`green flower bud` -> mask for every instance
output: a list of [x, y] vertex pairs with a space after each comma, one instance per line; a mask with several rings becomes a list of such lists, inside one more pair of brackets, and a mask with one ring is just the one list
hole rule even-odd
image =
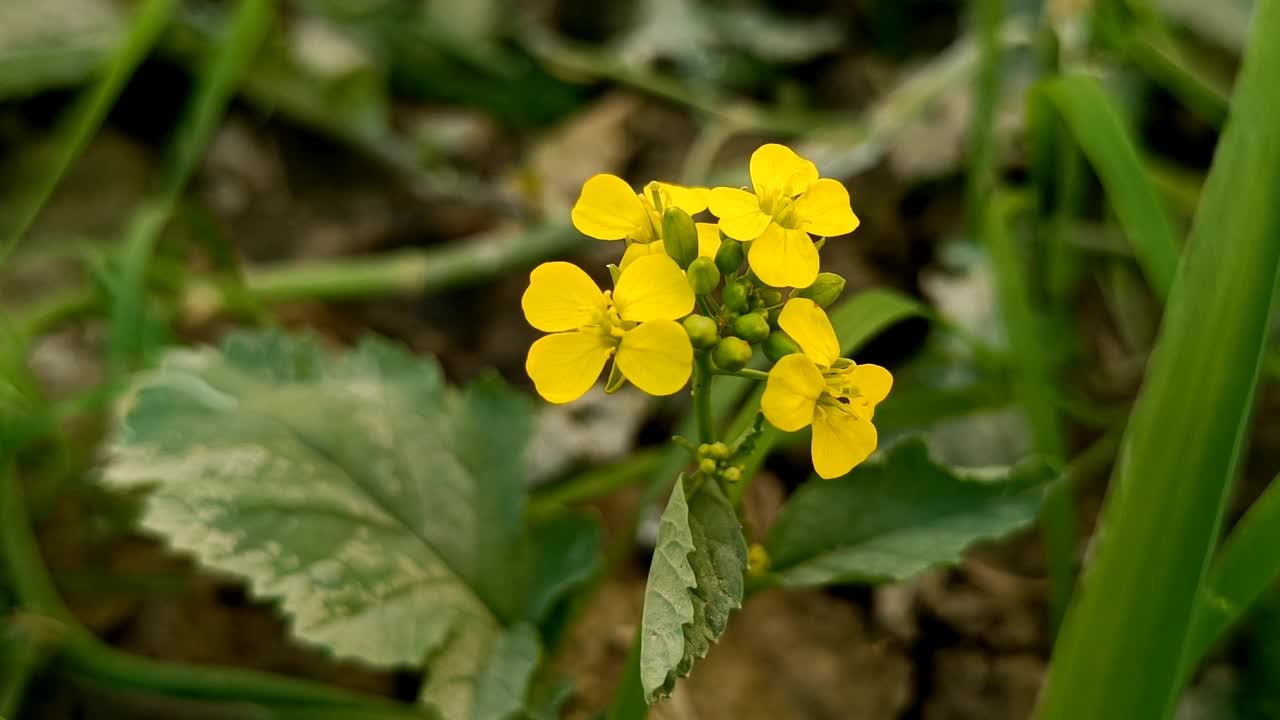
[[751, 360], [752, 354], [751, 346], [742, 339], [734, 337], [728, 337], [720, 339], [712, 352], [712, 360], [718, 368], [728, 371], [734, 371], [742, 369]]
[[711, 348], [718, 340], [718, 327], [716, 321], [704, 315], [693, 314], [683, 319], [682, 324], [694, 348], [702, 349]]
[[733, 279], [726, 281], [722, 296], [723, 303], [732, 310], [742, 313], [749, 311], [749, 301], [750, 287], [744, 279]]
[[745, 259], [745, 254], [739, 241], [721, 235], [721, 244], [715, 256], [715, 264], [725, 275], [738, 271]]
[[698, 257], [698, 241], [695, 223], [689, 214], [680, 208], [672, 207], [665, 210], [662, 220], [662, 231], [664, 247], [668, 255], [673, 258], [682, 269], [688, 268], [693, 261]]
[[757, 293], [764, 306], [771, 306], [776, 305], [782, 301], [782, 294], [779, 290], [772, 288], [764, 288]]
[[699, 470], [706, 475], [714, 475], [717, 469], [717, 464], [715, 460], [709, 458], [705, 458], [699, 462]]
[[787, 355], [802, 352], [797, 344], [784, 332], [779, 330], [772, 332], [764, 342], [763, 349], [765, 356], [772, 362], [776, 362]]
[[727, 460], [731, 453], [727, 444], [718, 441], [707, 446], [708, 450], [707, 454], [708, 456], [718, 460]]
[[719, 285], [721, 276], [720, 272], [712, 260], [705, 257], [699, 257], [690, 264], [687, 271], [688, 281], [695, 294], [700, 296], [711, 293]]
[[741, 469], [735, 466], [732, 466], [725, 469], [722, 473], [722, 477], [729, 483], [737, 483], [741, 478]]
[[845, 288], [846, 282], [844, 278], [834, 273], [824, 272], [819, 274], [815, 282], [808, 287], [797, 291], [794, 296], [808, 298], [821, 307], [826, 308], [837, 300]]
[[770, 327], [766, 317], [763, 313], [753, 312], [741, 316], [733, 322], [733, 334], [751, 344], [763, 342], [770, 335]]

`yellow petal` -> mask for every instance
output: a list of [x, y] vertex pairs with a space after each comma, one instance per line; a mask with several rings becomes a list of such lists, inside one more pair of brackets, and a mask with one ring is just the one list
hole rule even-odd
[[633, 322], [644, 322], [652, 320], [674, 320], [689, 314], [693, 308], [695, 297], [684, 273], [674, 261], [664, 253], [643, 256], [635, 259], [620, 276], [612, 297], [622, 320]]
[[787, 147], [777, 144], [765, 144], [756, 150], [750, 160], [750, 174], [754, 189], [759, 196], [768, 197], [777, 194], [787, 197], [793, 197], [803, 192], [819, 178], [818, 170], [813, 163], [801, 157]]
[[662, 242], [652, 242], [648, 243], [633, 243], [629, 244], [622, 257], [619, 263], [619, 269], [624, 270], [638, 258], [653, 255], [666, 255], [666, 251]]
[[843, 476], [867, 458], [876, 448], [878, 440], [876, 429], [870, 420], [833, 408], [820, 408], [813, 424], [811, 451], [815, 472], [825, 480]]
[[574, 331], [549, 335], [534, 342], [529, 349], [526, 364], [526, 371], [535, 384], [538, 394], [551, 403], [567, 403], [579, 398], [594, 385], [614, 348], [604, 335], [594, 332], [582, 332]]
[[871, 408], [883, 401], [890, 391], [893, 383], [892, 375], [888, 370], [880, 366], [871, 364], [861, 364], [853, 367], [848, 371], [852, 383], [857, 389], [860, 395], [860, 399], [866, 402]]
[[680, 324], [672, 320], [655, 320], [643, 323], [623, 335], [618, 350], [617, 365], [626, 379], [643, 391], [652, 395], [670, 395], [680, 390], [687, 382], [691, 374], [693, 351], [688, 336]]
[[812, 300], [805, 298], [791, 298], [784, 306], [778, 318], [779, 327], [791, 337], [812, 361], [822, 367], [829, 367], [839, 358], [840, 348], [837, 336], [825, 312]]
[[565, 262], [548, 262], [540, 265], [531, 272], [529, 286], [522, 298], [522, 306], [526, 319], [533, 327], [546, 332], [557, 332], [577, 329], [594, 321], [598, 313], [606, 307], [605, 298], [595, 282], [578, 266]]
[[699, 256], [704, 257], [714, 258], [721, 244], [721, 240], [719, 227], [714, 223], [695, 223], [698, 238]]
[[847, 234], [857, 228], [860, 222], [851, 209], [849, 196], [845, 187], [834, 179], [821, 179], [808, 188], [795, 202], [793, 209], [799, 228], [815, 235], [829, 237]]
[[802, 231], [783, 228], [776, 224], [770, 224], [766, 230], [753, 242], [748, 254], [749, 266], [765, 284], [776, 287], [792, 287], [803, 288], [812, 284], [817, 277], [819, 270], [819, 253], [808, 234]]
[[699, 187], [688, 187], [655, 181], [646, 185], [646, 192], [655, 187], [664, 201], [664, 207], [677, 207], [691, 215], [695, 215], [707, 209], [707, 189]]
[[599, 174], [592, 177], [584, 184], [580, 195], [571, 212], [572, 224], [582, 233], [595, 239], [610, 240], [646, 236], [650, 233], [648, 214], [636, 194], [626, 182], [617, 176], [606, 174]]
[[757, 196], [744, 190], [736, 188], [719, 187], [711, 189], [708, 195], [708, 204], [711, 212], [719, 218], [719, 227], [728, 236], [741, 241], [750, 241], [758, 237], [770, 223], [770, 216], [762, 211]]
[[792, 354], [781, 358], [770, 371], [761, 402], [761, 411], [771, 424], [785, 432], [793, 432], [799, 430], [813, 422], [816, 403], [825, 386], [823, 375], [810, 358], [800, 354]]

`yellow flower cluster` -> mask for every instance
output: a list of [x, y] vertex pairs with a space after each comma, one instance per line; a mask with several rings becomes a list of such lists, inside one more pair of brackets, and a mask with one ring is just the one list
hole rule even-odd
[[[782, 145], [770, 144], [759, 147], [750, 159], [751, 188], [693, 188], [652, 181], [637, 193], [619, 177], [603, 174], [588, 179], [572, 212], [573, 225], [586, 236], [627, 244], [617, 266], [610, 266], [614, 290], [602, 290], [581, 268], [566, 262], [546, 262], [533, 271], [521, 305], [531, 326], [549, 333], [532, 344], [525, 366], [540, 396], [553, 403], [572, 402], [594, 385], [611, 358], [609, 390], [627, 380], [650, 395], [671, 395], [688, 384], [696, 353], [704, 353], [708, 367], [721, 374], [744, 374], [757, 346], [772, 364], [760, 409], [767, 420], [785, 432], [812, 426], [814, 468], [823, 478], [842, 476], [874, 451], [878, 439], [872, 421], [875, 406], [888, 394], [893, 380], [886, 369], [841, 358], [838, 339], [823, 309], [839, 296], [845, 281], [832, 273], [820, 273], [819, 239], [850, 233], [859, 225], [845, 188], [836, 180], [820, 178], [815, 165]], [[709, 210], [717, 222], [695, 222], [692, 217]]]

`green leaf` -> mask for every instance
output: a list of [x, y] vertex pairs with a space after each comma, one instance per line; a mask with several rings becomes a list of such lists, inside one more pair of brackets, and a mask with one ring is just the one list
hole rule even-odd
[[532, 557], [524, 566], [529, 572], [526, 589], [522, 594], [525, 606], [520, 615], [535, 621], [541, 621], [567, 592], [586, 583], [598, 569], [602, 538], [599, 525], [591, 516], [579, 513], [568, 513], [553, 517], [530, 528], [526, 541], [522, 544]]
[[484, 378], [457, 392], [447, 390], [439, 367], [380, 340], [367, 340], [341, 358], [327, 355], [316, 341], [271, 332], [230, 336], [221, 350], [172, 351], [159, 369], [141, 378], [133, 389], [103, 480], [115, 488], [149, 488], [140, 524], [208, 566], [246, 578], [255, 596], [280, 601], [296, 637], [346, 657], [381, 665], [415, 666], [430, 659], [422, 697], [450, 718], [506, 718], [518, 710], [539, 654], [535, 629], [513, 618], [525, 603], [515, 579], [505, 586], [494, 579], [522, 577], [518, 551], [525, 500], [523, 448], [531, 428], [528, 403], [493, 379]]
[[1255, 6], [1251, 35], [1231, 106], [1179, 271], [1170, 294], [1160, 334], [1126, 432], [1086, 577], [1057, 644], [1038, 718], [1045, 720], [1167, 718], [1172, 714], [1186, 659], [1189, 631], [1250, 423], [1280, 264], [1280, 127], [1280, 85], [1274, 80], [1280, 72], [1280, 0], [1260, 0]]
[[957, 470], [933, 463], [923, 442], [913, 438], [890, 449], [882, 461], [863, 465], [841, 479], [806, 484], [790, 499], [770, 533], [767, 545], [773, 582], [785, 587], [804, 587], [853, 582], [878, 583], [904, 580], [930, 567], [960, 562], [964, 551], [975, 543], [998, 539], [1033, 523], [1054, 473], [1041, 463], [1029, 462], [1010, 469]]
[[1103, 184], [1108, 202], [1124, 230], [1136, 257], [1154, 291], [1162, 298], [1167, 296], [1176, 271], [1181, 248], [1155, 186], [1142, 164], [1134, 145], [1108, 97], [1096, 80], [1084, 75], [1066, 75], [1045, 82], [1033, 97], [1044, 97], [1062, 117]]
[[695, 661], [705, 656], [712, 642], [724, 631], [731, 611], [741, 606], [747, 557], [746, 541], [734, 509], [716, 482], [707, 481], [698, 486], [683, 475], [675, 486], [661, 520], [654, 557], [647, 582], [641, 632], [640, 675], [647, 703], [652, 703], [672, 692], [676, 678], [688, 676]]

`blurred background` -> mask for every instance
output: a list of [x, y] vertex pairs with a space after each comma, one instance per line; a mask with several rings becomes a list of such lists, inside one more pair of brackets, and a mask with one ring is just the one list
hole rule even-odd
[[[1052, 230], [1070, 263], [1028, 268], [1025, 282], [1044, 303], [1045, 348], [1060, 361], [1065, 453], [1087, 482], [1079, 500], [1084, 528], [1092, 527], [1122, 421], [1155, 338], [1160, 310], [1073, 135], [1060, 125], [1047, 141], [1075, 170], [1043, 187], [1034, 175], [1028, 88], [1067, 67], [1101, 79], [1182, 237], [1214, 149], [1247, 28], [1249, 1], [729, 0], [281, 0], [243, 72], [218, 79], [210, 48], [225, 40], [233, 3], [183, 0], [137, 67], [112, 60], [155, 3], [114, 0], [3, 0], [0, 14], [0, 358], [10, 377], [0, 389], [59, 402], [66, 432], [31, 443], [20, 459], [45, 559], [78, 619], [113, 646], [154, 658], [264, 669], [412, 700], [417, 678], [334, 663], [290, 641], [273, 608], [132, 532], [133, 505], [90, 482], [110, 413], [109, 390], [122, 368], [144, 363], [167, 345], [214, 342], [231, 326], [266, 323], [310, 331], [340, 347], [372, 331], [437, 357], [456, 383], [494, 367], [513, 385], [531, 391], [522, 363], [535, 333], [518, 309], [531, 266], [549, 257], [577, 260], [603, 281], [620, 248], [580, 237], [567, 222], [582, 181], [599, 172], [697, 185], [746, 183], [746, 159], [761, 142], [783, 141], [848, 187], [862, 227], [825, 245], [823, 266], [850, 279], [846, 294], [887, 287], [923, 302], [931, 312], [890, 327], [856, 357], [895, 370], [895, 402], [884, 407], [882, 437], [923, 431], [936, 455], [959, 466], [1005, 465], [1028, 454], [1036, 442], [1014, 399], [989, 259], [977, 234], [986, 190], [996, 186], [1060, 190], [1058, 221], [1027, 230], [1031, 244]], [[889, 586], [755, 597], [675, 697], [654, 709], [655, 718], [1026, 719], [1045, 673], [1050, 639], [1043, 549], [1034, 531], [978, 550], [962, 565]], [[632, 486], [593, 503], [609, 541], [631, 548], [576, 623], [556, 665], [576, 684], [564, 716], [590, 719], [607, 705], [638, 621], [654, 526], [644, 521], [632, 546], [629, 520], [642, 491]], [[541, 490], [572, 471], [623, 459], [669, 439], [683, 406], [627, 392], [542, 411], [530, 461]], [[1280, 599], [1270, 598], [1195, 679], [1180, 719], [1280, 717]], [[51, 674], [29, 689], [22, 719], [222, 717]], [[748, 526], [766, 528], [790, 490], [808, 474], [804, 448], [774, 455], [747, 497]], [[1265, 391], [1239, 502], [1255, 496], [1280, 458], [1280, 404]], [[119, 99], [91, 95], [101, 77], [116, 77]], [[190, 104], [194, 88], [216, 88]]]

